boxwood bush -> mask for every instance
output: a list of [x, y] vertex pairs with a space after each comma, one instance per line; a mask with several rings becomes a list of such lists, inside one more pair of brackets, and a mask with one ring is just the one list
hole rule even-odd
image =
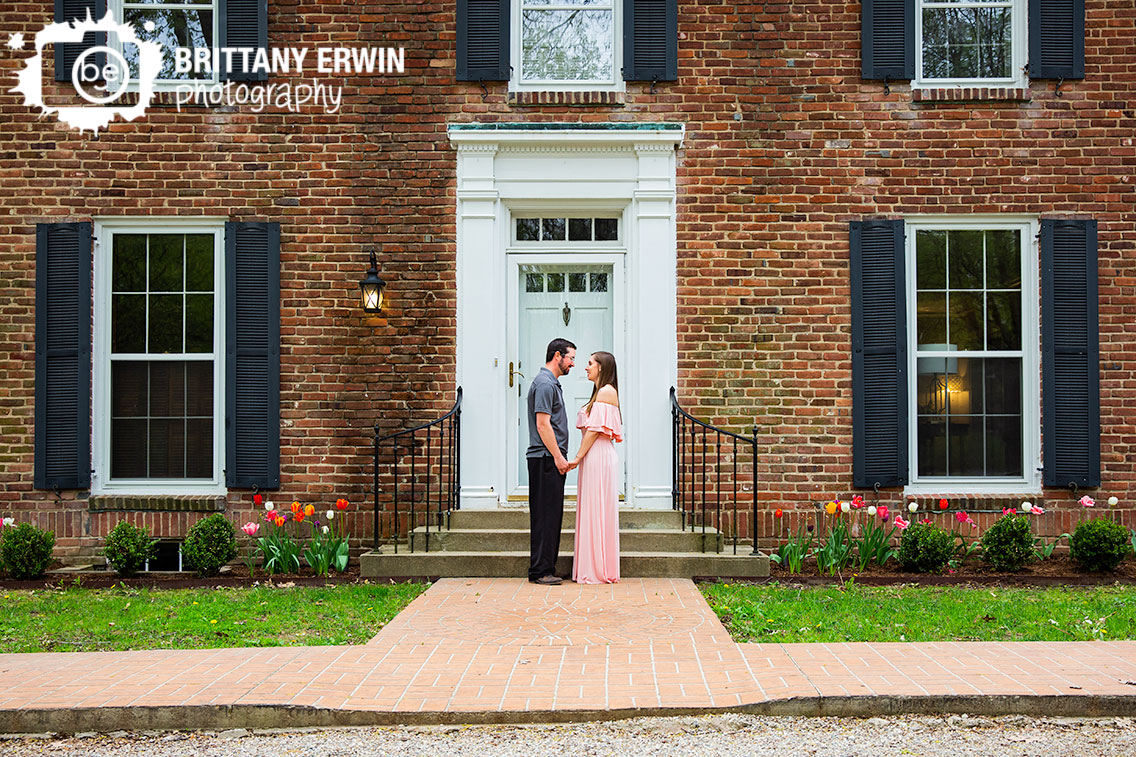
[[956, 540], [952, 534], [933, 524], [915, 523], [904, 530], [899, 547], [898, 560], [905, 570], [924, 573], [938, 573], [942, 571], [956, 552]]
[[32, 579], [42, 577], [51, 561], [55, 538], [53, 532], [42, 530], [28, 523], [22, 523], [15, 526], [3, 528], [0, 532], [0, 565], [13, 579]]
[[104, 553], [109, 563], [119, 575], [126, 577], [133, 575], [143, 568], [147, 559], [153, 556], [156, 542], [150, 535], [147, 529], [137, 527], [123, 520], [113, 528], [107, 537]]
[[981, 537], [983, 559], [998, 571], [1019, 571], [1034, 554], [1034, 537], [1027, 517], [1015, 515], [1005, 515], [988, 528]]
[[1108, 519], [1096, 519], [1083, 522], [1077, 526], [1070, 540], [1070, 556], [1087, 571], [1114, 571], [1131, 549], [1128, 530], [1119, 524]]
[[201, 576], [212, 576], [218, 574], [221, 568], [235, 558], [238, 553], [235, 530], [234, 526], [220, 513], [215, 513], [199, 521], [190, 528], [183, 545], [183, 556], [187, 565]]

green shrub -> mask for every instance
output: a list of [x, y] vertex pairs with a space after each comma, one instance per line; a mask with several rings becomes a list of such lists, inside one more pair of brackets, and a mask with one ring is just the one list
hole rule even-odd
[[1070, 553], [1072, 558], [1088, 571], [1113, 571], [1131, 550], [1128, 531], [1119, 524], [1107, 519], [1094, 519], [1079, 524], [1070, 540]]
[[933, 524], [915, 523], [904, 530], [899, 547], [898, 559], [905, 570], [924, 573], [941, 572], [946, 566], [957, 550], [954, 535]]
[[55, 540], [54, 533], [42, 530], [28, 523], [22, 523], [16, 526], [6, 527], [0, 533], [0, 563], [12, 579], [33, 579], [42, 576], [51, 560]]
[[109, 563], [120, 576], [131, 576], [143, 568], [146, 560], [153, 556], [156, 542], [145, 528], [140, 528], [124, 521], [116, 525], [107, 536], [104, 553]]
[[183, 545], [183, 556], [187, 565], [201, 576], [209, 576], [216, 575], [222, 567], [235, 558], [238, 553], [235, 530], [232, 524], [220, 513], [216, 513], [201, 520], [189, 529]]
[[1019, 571], [1029, 559], [1034, 556], [1034, 537], [1027, 517], [1014, 515], [1005, 515], [986, 530], [981, 538], [983, 559], [998, 571]]

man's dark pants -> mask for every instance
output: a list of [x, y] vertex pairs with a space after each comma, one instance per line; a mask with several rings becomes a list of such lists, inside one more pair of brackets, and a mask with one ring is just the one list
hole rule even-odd
[[554, 573], [559, 547], [563, 515], [565, 475], [559, 473], [552, 456], [544, 455], [538, 458], [528, 458], [530, 530], [530, 566], [528, 576], [531, 581]]

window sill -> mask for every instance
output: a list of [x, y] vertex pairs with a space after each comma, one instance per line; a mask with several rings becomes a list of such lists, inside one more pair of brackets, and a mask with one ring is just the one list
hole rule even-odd
[[607, 90], [589, 91], [525, 91], [510, 91], [507, 96], [507, 104], [514, 107], [534, 107], [554, 105], [573, 107], [624, 107], [626, 100], [624, 92]]
[[93, 512], [114, 511], [151, 511], [174, 512], [224, 512], [226, 500], [225, 496], [177, 495], [129, 495], [103, 494], [89, 496], [88, 501], [89, 510]]
[[912, 87], [912, 101], [917, 104], [926, 104], [972, 102], [1027, 102], [1031, 99], [1029, 89], [1024, 87], [952, 87], [920, 88]]

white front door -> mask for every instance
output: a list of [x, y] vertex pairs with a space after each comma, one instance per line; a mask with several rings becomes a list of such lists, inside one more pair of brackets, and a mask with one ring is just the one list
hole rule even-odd
[[[588, 356], [597, 350], [614, 353], [618, 361], [622, 345], [622, 319], [623, 255], [583, 255], [509, 254], [510, 304], [514, 304], [509, 313], [510, 348], [507, 369], [512, 371], [512, 386], [507, 386], [506, 406], [511, 411], [508, 423], [509, 498], [515, 500], [527, 499], [528, 476], [525, 459], [529, 441], [527, 410], [527, 392], [532, 379], [544, 365], [547, 345], [553, 338], [562, 337], [577, 345], [576, 365], [567, 376], [560, 377], [569, 424], [569, 459], [574, 455], [581, 441], [581, 432], [575, 428], [576, 413], [590, 398], [593, 387], [585, 372]], [[575, 497], [577, 474], [573, 470], [566, 481], [566, 497]], [[620, 453], [622, 471], [623, 445], [616, 445]], [[625, 490], [621, 474], [620, 493]]]

